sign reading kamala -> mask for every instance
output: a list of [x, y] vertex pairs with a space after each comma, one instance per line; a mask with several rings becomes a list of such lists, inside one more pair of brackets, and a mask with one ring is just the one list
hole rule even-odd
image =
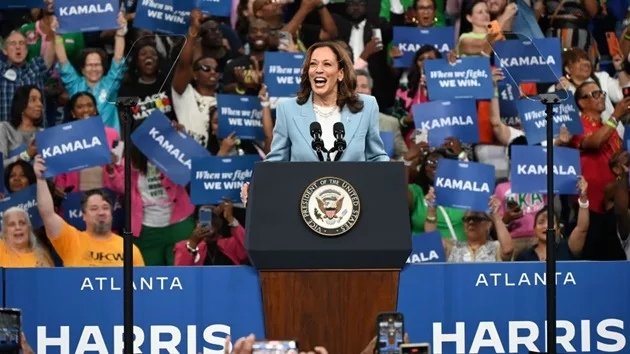
[[504, 124], [516, 128], [521, 128], [521, 123], [519, 113], [516, 101], [499, 99], [499, 105], [501, 120]]
[[[512, 146], [511, 176], [512, 180], [512, 193], [547, 194], [547, 174], [546, 149], [541, 146]], [[554, 180], [554, 193], [561, 194], [578, 194], [577, 185], [578, 177], [581, 173], [580, 155], [579, 150], [565, 147], [554, 147], [554, 164], [553, 168]]]
[[439, 231], [429, 232], [430, 233], [417, 234], [412, 236], [412, 251], [406, 262], [414, 264], [418, 263], [435, 262], [446, 262], [446, 259], [441, 235]]
[[90, 167], [105, 165], [111, 163], [111, 154], [106, 136], [104, 124], [100, 116], [83, 119], [52, 127], [36, 133], [38, 152], [46, 162], [47, 169], [45, 173], [46, 177], [51, 177], [68, 172], [81, 170]]
[[402, 53], [402, 57], [392, 59], [395, 68], [408, 68], [411, 64], [415, 53], [424, 45], [432, 45], [441, 53], [446, 56], [450, 50], [454, 48], [454, 27], [436, 27], [430, 28], [408, 27], [395, 26], [393, 30], [393, 43], [399, 48]]
[[474, 99], [490, 99], [494, 98], [494, 91], [489, 58], [485, 57], [469, 57], [462, 59], [458, 59], [455, 64], [450, 64], [446, 59], [430, 60], [425, 60], [424, 64], [429, 95], [431, 100], [445, 100], [471, 98]]
[[[234, 266], [230, 267], [157, 267], [137, 268], [134, 272], [135, 303], [134, 332], [134, 353], [190, 353], [223, 354], [226, 335], [235, 339], [253, 333], [259, 338], [265, 338], [259, 281], [255, 268]], [[6, 292], [6, 306], [21, 308], [23, 316], [23, 328], [31, 346], [39, 353], [123, 353], [123, 339], [123, 281], [121, 268], [61, 268], [33, 269], [17, 269], [5, 273], [10, 290]], [[51, 307], [50, 299], [58, 299]]]
[[0, 201], [0, 224], [2, 221], [3, 212], [12, 207], [18, 207], [26, 210], [29, 215], [33, 228], [35, 229], [43, 226], [43, 223], [37, 207], [37, 193], [36, 183], [21, 191], [9, 194], [9, 195]]
[[244, 155], [227, 157], [211, 156], [193, 159], [191, 175], [191, 202], [196, 205], [223, 203], [222, 197], [226, 197], [236, 201], [240, 201], [240, 191], [243, 184], [250, 181], [253, 173], [254, 164], [261, 160], [259, 155]]
[[305, 57], [304, 53], [267, 52], [266, 51], [264, 61], [264, 81], [270, 96], [273, 97], [292, 97], [296, 96], [301, 80], [302, 65]]
[[258, 97], [238, 95], [218, 94], [217, 99], [219, 122], [219, 128], [218, 137], [222, 139], [227, 137], [234, 132], [238, 138], [248, 140], [265, 140], [262, 122], [262, 108]]
[[469, 210], [487, 212], [491, 195], [494, 193], [495, 185], [495, 169], [493, 165], [470, 162], [465, 162], [443, 158], [438, 163], [434, 185], [436, 197], [436, 204], [441, 206]]
[[224, 17], [230, 17], [231, 13], [231, 1], [227, 0], [197, 0], [197, 6], [203, 13], [209, 14], [213, 16]]
[[392, 132], [384, 132], [382, 131], [379, 133], [384, 146], [386, 152], [390, 158], [394, 158], [394, 145], [395, 147], [394, 138], [394, 133]]
[[[66, 222], [81, 231], [85, 231], [86, 225], [83, 219], [81, 204], [81, 200], [85, 192], [73, 192], [67, 193], [66, 197], [62, 202], [63, 217]], [[105, 188], [101, 189], [109, 195], [111, 201], [114, 203], [114, 207], [112, 211], [113, 220], [112, 221], [112, 230], [121, 230], [124, 220], [124, 215], [122, 207], [116, 195], [112, 190]]]
[[176, 131], [173, 127], [169, 119], [159, 110], [155, 110], [151, 114], [131, 135], [132, 141], [139, 150], [153, 163], [176, 184], [183, 186], [187, 184], [190, 180], [190, 172], [192, 168], [192, 158], [210, 156], [209, 152], [200, 145], [191, 137], [185, 133]]
[[[537, 144], [546, 140], [546, 120], [545, 105], [539, 101], [524, 98], [516, 102], [520, 114], [521, 122], [529, 144]], [[572, 94], [567, 92], [568, 98], [560, 104], [552, 106], [554, 114], [553, 119], [554, 122], [553, 129], [554, 136], [557, 137], [562, 126], [564, 124], [572, 135], [583, 133], [583, 127], [580, 118], [578, 108], [577, 108]]]
[[54, 8], [56, 16], [59, 22], [59, 26], [58, 33], [89, 32], [116, 29], [120, 26], [117, 25], [117, 18], [119, 10], [119, 0], [55, 0]]
[[[429, 342], [435, 354], [461, 354], [476, 353], [481, 354], [546, 352], [545, 289], [546, 280], [544, 262], [506, 262], [502, 263], [485, 263], [472, 266], [464, 264], [435, 264], [409, 265], [401, 272], [399, 288], [398, 311], [405, 314], [405, 328], [413, 342]], [[627, 295], [630, 290], [630, 262], [558, 262], [556, 277], [558, 292], [557, 323], [557, 353], [627, 353], [627, 322], [630, 318], [630, 313], [627, 309]], [[612, 278], [602, 274], [616, 274]]]
[[552, 38], [548, 39], [537, 39], [532, 41], [528, 39], [524, 39], [501, 41], [494, 42], [493, 48], [501, 67], [508, 72], [517, 84], [526, 83], [556, 83], [562, 75], [561, 45], [559, 38]]
[[140, 0], [136, 9], [136, 16], [134, 20], [134, 27], [146, 29], [151, 31], [169, 34], [175, 34], [186, 35], [189, 29], [189, 16], [194, 4], [192, 1], [170, 0]]
[[415, 126], [419, 129], [425, 129], [429, 131], [429, 145], [433, 147], [439, 146], [443, 144], [446, 138], [451, 137], [457, 138], [464, 143], [474, 144], [479, 142], [479, 131], [477, 123], [477, 113], [476, 100], [472, 99], [464, 99], [455, 101], [434, 101], [426, 103], [412, 105]]
[[0, 3], [0, 9], [27, 9], [38, 8], [42, 7], [43, 0], [2, 0]]

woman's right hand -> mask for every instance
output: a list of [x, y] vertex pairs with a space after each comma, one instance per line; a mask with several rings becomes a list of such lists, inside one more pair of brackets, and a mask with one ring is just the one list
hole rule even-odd
[[189, 245], [191, 248], [195, 248], [200, 243], [211, 235], [211, 228], [207, 227], [203, 227], [197, 226], [193, 231], [189, 239]]
[[403, 159], [407, 161], [413, 161], [417, 159], [422, 159], [430, 149], [428, 143], [426, 142], [421, 142], [417, 144], [413, 144], [408, 151], [404, 154]]
[[562, 76], [562, 78], [561, 76], [557, 85], [556, 83], [556, 90], [566, 90], [564, 91], [570, 90], [571, 86], [571, 84], [569, 80], [568, 80], [566, 76]]
[[425, 196], [425, 201], [428, 207], [435, 207], [435, 201], [436, 199], [434, 189], [433, 187], [429, 187], [429, 190]]
[[226, 153], [227, 153], [232, 150], [232, 149], [236, 144], [236, 137], [235, 139], [236, 132], [232, 132], [230, 135], [222, 140], [220, 150], [221, 150]]
[[627, 115], [630, 111], [630, 97], [626, 97], [618, 103], [615, 107], [613, 114], [618, 120], [621, 120], [621, 118]]
[[248, 195], [250, 183], [249, 182], [245, 182], [241, 188], [240, 195], [241, 200], [244, 205], [247, 206]]
[[201, 10], [197, 8], [196, 8], [191, 11], [190, 18], [190, 29], [189, 34], [193, 35], [195, 37], [199, 36], [199, 32], [201, 25], [202, 19], [203, 21], [204, 16]]
[[501, 68], [494, 68], [492, 71], [492, 76], [493, 82], [495, 89], [498, 85], [498, 82], [503, 80], [505, 79], [505, 75], [502, 70]]
[[36, 155], [35, 158], [33, 166], [34, 171], [37, 179], [45, 179], [44, 174], [46, 170], [45, 161], [40, 155]]

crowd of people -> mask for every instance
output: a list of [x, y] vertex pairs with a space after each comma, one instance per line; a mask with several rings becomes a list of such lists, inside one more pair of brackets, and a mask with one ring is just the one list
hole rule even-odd
[[[558, 260], [625, 260], [630, 224], [628, 189], [628, 155], [623, 137], [630, 110], [630, 98], [624, 97], [623, 88], [629, 84], [630, 1], [556, 0], [349, 0], [339, 3], [320, 0], [235, 0], [232, 17], [216, 17], [196, 9], [190, 13], [187, 36], [169, 36], [134, 27], [136, 0], [123, 0], [125, 11], [118, 15], [118, 30], [59, 34], [53, 0], [43, 0], [42, 8], [26, 10], [0, 10], [1, 55], [0, 60], [0, 144], [5, 174], [5, 197], [36, 185], [38, 210], [44, 226], [34, 229], [28, 212], [16, 207], [3, 211], [0, 267], [109, 266], [122, 265], [123, 241], [112, 221], [114, 208], [125, 193], [131, 193], [135, 265], [235, 265], [250, 264], [244, 245], [244, 211], [242, 202], [229, 200], [211, 207], [213, 215], [211, 226], [198, 223], [199, 206], [191, 204], [189, 187], [176, 184], [134, 145], [128, 160], [45, 178], [46, 162], [39, 154], [35, 134], [56, 125], [97, 116], [102, 117], [110, 149], [121, 140], [124, 116], [115, 103], [118, 97], [138, 96], [140, 100], [130, 113], [135, 130], [155, 109], [160, 111], [214, 156], [259, 155], [264, 159], [282, 134], [274, 134], [275, 109], [279, 102], [296, 98], [269, 97], [264, 81], [264, 59], [266, 51], [303, 52], [315, 44], [333, 49], [334, 61], [316, 61], [309, 50], [302, 69], [347, 70], [339, 80], [348, 98], [373, 96], [378, 106], [379, 130], [394, 133], [393, 161], [402, 161], [407, 169], [409, 214], [413, 237], [437, 230], [441, 234], [448, 262], [538, 261], [546, 258], [547, 203], [554, 203]], [[423, 62], [430, 59], [493, 56], [492, 43], [504, 39], [488, 31], [491, 21], [499, 24], [502, 31], [519, 33], [531, 37], [559, 37], [562, 45], [562, 77], [553, 85], [521, 85], [521, 95], [566, 89], [574, 94], [585, 134], [572, 135], [564, 128], [553, 144], [579, 149], [582, 171], [574, 196], [513, 193], [509, 173], [512, 147], [529, 143], [520, 124], [501, 120], [499, 86], [507, 74], [493, 65], [494, 99], [477, 101], [479, 144], [469, 145], [452, 136], [437, 148], [417, 139], [412, 106], [430, 101]], [[438, 162], [443, 159], [474, 161], [496, 166], [497, 185], [487, 213], [435, 205], [434, 181]], [[264, 141], [243, 140], [233, 135], [219, 139], [218, 93], [255, 96], [261, 101]], [[394, 26], [427, 28], [452, 26], [455, 30], [454, 48], [446, 56], [430, 44], [419, 47], [408, 69], [394, 68], [391, 60], [402, 56], [398, 47], [391, 45]], [[62, 202], [69, 192], [85, 192], [81, 203], [85, 232], [71, 225], [63, 218]], [[605, 32], [617, 32], [621, 54], [609, 55], [602, 41]], [[131, 192], [124, 189], [124, 166], [128, 162], [132, 165]], [[385, 181], [374, 181], [382, 188], [388, 188]]]

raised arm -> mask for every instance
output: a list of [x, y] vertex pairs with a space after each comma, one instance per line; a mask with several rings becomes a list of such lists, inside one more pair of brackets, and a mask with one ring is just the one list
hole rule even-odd
[[494, 134], [497, 139], [501, 144], [506, 146], [509, 144], [511, 135], [509, 126], [502, 122], [500, 116], [500, 109], [498, 95], [498, 82], [504, 79], [505, 77], [501, 69], [497, 68], [492, 70], [492, 74], [495, 90], [495, 97], [491, 100], [490, 113], [490, 121]]
[[48, 235], [51, 239], [55, 239], [59, 237], [63, 226], [63, 219], [55, 212], [53, 200], [47, 181], [43, 175], [46, 170], [45, 162], [41, 156], [37, 155], [35, 158], [34, 169], [37, 180], [37, 199], [38, 209], [45, 228]]
[[119, 65], [122, 61], [124, 56], [125, 46], [125, 35], [127, 31], [127, 21], [123, 14], [119, 12], [118, 17], [118, 24], [120, 27], [116, 32], [114, 44], [114, 53], [113, 60]]
[[178, 62], [176, 68], [173, 79], [172, 88], [177, 94], [182, 95], [193, 77], [193, 70], [192, 66], [193, 58], [193, 51], [199, 34], [199, 30], [203, 16], [202, 12], [198, 9], [194, 9], [190, 14], [191, 24], [187, 36], [186, 42], [183, 48]]
[[589, 201], [587, 195], [587, 190], [588, 184], [582, 176], [579, 176], [577, 187], [580, 193], [579, 200], [579, 209], [577, 219], [577, 224], [570, 236], [568, 242], [569, 249], [574, 256], [580, 256], [582, 252], [590, 223]]
[[[603, 124], [601, 128], [594, 133], [590, 135], [584, 137], [581, 143], [581, 148], [587, 150], [596, 150], [600, 149], [602, 145], [608, 142], [611, 137], [616, 131], [616, 127], [613, 127], [607, 124]], [[629, 112], [630, 104], [630, 98], [625, 98], [616, 105], [613, 115], [617, 120], [624, 116]]]
[[503, 220], [501, 213], [499, 212], [500, 206], [500, 202], [498, 198], [492, 194], [489, 205], [492, 212], [491, 216], [496, 232], [498, 241], [499, 241], [501, 253], [500, 256], [503, 261], [511, 261], [514, 249], [511, 236]]

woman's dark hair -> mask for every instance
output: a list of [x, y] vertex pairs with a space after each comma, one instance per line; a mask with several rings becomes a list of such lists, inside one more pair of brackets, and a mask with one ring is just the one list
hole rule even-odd
[[[547, 204], [544, 204], [546, 205], [535, 214], [534, 222], [534, 226], [535, 226], [537, 222], [539, 217], [543, 214], [547, 213]], [[558, 225], [558, 227], [562, 227], [561, 223], [560, 225], [560, 220], [558, 216], [555, 212], [553, 212], [554, 218], [554, 223]]]
[[99, 48], [86, 48], [81, 51], [78, 58], [78, 64], [82, 71], [85, 67], [86, 61], [87, 56], [91, 54], [96, 54], [100, 56], [104, 75], [109, 69], [108, 57], [106, 53], [103, 49]]
[[[413, 3], [412, 8], [416, 10], [417, 10], [417, 8], [419, 0], [413, 0]], [[433, 6], [434, 10], [438, 11], [437, 10], [437, 7], [436, 0], [430, 0]]]
[[468, 15], [472, 15], [474, 9], [478, 4], [482, 3], [486, 3], [486, 0], [474, 0], [470, 2], [469, 2], [467, 6], [465, 7], [465, 11], [462, 11], [460, 16], [460, 31], [459, 35], [473, 31], [472, 30], [472, 24], [468, 21], [467, 17]]
[[97, 114], [99, 114], [96, 100], [92, 93], [86, 91], [82, 91], [84, 92], [79, 92], [75, 94], [71, 97], [66, 105], [64, 115], [64, 123], [75, 121], [78, 119], [72, 115], [72, 110], [73, 112], [75, 106], [78, 99], [82, 97], [89, 97], [92, 101], [97, 111]]
[[[563, 75], [567, 76], [566, 67], [583, 59], [591, 62], [592, 67], [591, 72], [590, 78], [594, 81], [601, 87], [599, 80], [595, 74], [595, 66], [590, 58], [588, 54], [584, 49], [578, 48], [572, 48], [567, 50], [562, 53], [562, 67]], [[569, 80], [576, 87], [575, 83], [571, 77]]]
[[429, 52], [433, 52], [437, 59], [442, 59], [442, 55], [434, 46], [430, 45], [423, 45], [414, 55], [408, 73], [408, 91], [407, 96], [413, 99], [417, 93], [419, 84], [421, 77], [421, 72], [417, 64], [418, 61], [421, 56]]
[[433, 181], [429, 180], [426, 173], [426, 163], [431, 156], [438, 156], [441, 158], [452, 158], [451, 154], [449, 154], [447, 150], [442, 148], [440, 148], [430, 152], [426, 155], [422, 161], [418, 175], [414, 182], [421, 187], [425, 195], [428, 193], [429, 189], [433, 184]]
[[[16, 89], [12, 100], [11, 109], [11, 116], [10, 123], [16, 130], [22, 122], [22, 118], [23, 114], [27, 107], [30, 99], [30, 94], [32, 90], [37, 90], [40, 94], [43, 101], [43, 93], [37, 86], [33, 85], [25, 85]], [[34, 123], [37, 126], [41, 126], [43, 119], [39, 118], [41, 119]]]
[[[131, 159], [132, 166], [141, 172], [145, 175], [147, 174], [148, 168], [147, 164], [148, 160], [146, 156], [139, 150], [135, 144], [132, 144], [131, 153], [130, 159]], [[140, 126], [144, 119], [140, 119], [132, 121], [132, 127], [131, 131], [132, 133]]]
[[317, 49], [326, 47], [332, 50], [338, 60], [339, 69], [344, 71], [344, 76], [338, 87], [337, 105], [341, 108], [345, 106], [353, 113], [359, 112], [364, 108], [364, 103], [355, 92], [356, 88], [356, 73], [353, 67], [352, 61], [346, 50], [337, 43], [332, 41], [326, 41], [313, 44], [308, 50], [302, 68], [300, 88], [297, 94], [297, 104], [304, 105], [309, 99], [312, 92], [309, 76], [309, 68], [311, 59], [313, 52]]
[[22, 160], [18, 160], [8, 165], [5, 169], [4, 176], [4, 182], [6, 190], [10, 193], [16, 192], [10, 189], [10, 176], [13, 170], [16, 166], [20, 166], [22, 168], [24, 175], [27, 179], [30, 185], [36, 184], [36, 178], [33, 167], [29, 163]]
[[151, 47], [156, 51], [157, 55], [157, 61], [156, 65], [157, 69], [156, 76], [160, 77], [161, 73], [168, 72], [168, 68], [165, 68], [166, 62], [160, 54], [155, 43], [155, 38], [140, 38], [135, 46], [131, 50], [129, 57], [132, 60], [128, 64], [128, 68], [132, 68], [134, 70], [128, 70], [125, 79], [125, 83], [137, 83], [140, 76], [138, 67], [140, 63], [138, 57], [142, 49], [146, 47]]
[[513, 146], [522, 145], [528, 145], [528, 143], [527, 138], [523, 135], [513, 139], [509, 144], [508, 147], [508, 160], [512, 161], [511, 160], [512, 154], [512, 148]]

